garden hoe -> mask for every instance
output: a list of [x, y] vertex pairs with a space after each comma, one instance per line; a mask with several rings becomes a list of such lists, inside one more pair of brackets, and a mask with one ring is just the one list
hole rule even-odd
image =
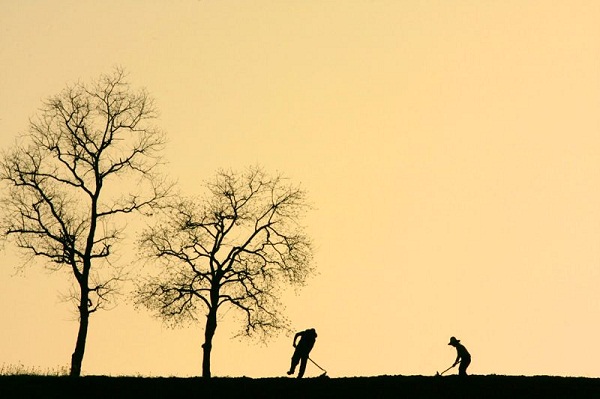
[[313, 360], [309, 357], [308, 359], [317, 367], [322, 371], [323, 371], [323, 375], [322, 373], [318, 378], [330, 378], [327, 375], [327, 371], [320, 366]]
[[455, 365], [452, 365], [452, 366], [441, 372], [441, 373], [438, 372], [437, 371], [435, 376], [441, 376], [445, 373], [451, 369], [455, 367]]

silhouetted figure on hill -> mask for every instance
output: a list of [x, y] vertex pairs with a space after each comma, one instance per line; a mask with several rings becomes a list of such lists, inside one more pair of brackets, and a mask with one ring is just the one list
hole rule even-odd
[[[299, 332], [294, 336], [293, 343], [295, 350], [291, 360], [291, 367], [287, 374], [290, 375], [294, 374], [296, 367], [300, 361], [300, 367], [297, 378], [302, 378], [304, 374], [309, 355], [313, 347], [317, 337], [316, 329], [312, 328]], [[296, 342], [300, 336], [300, 340], [298, 344]]]
[[457, 365], [460, 361], [459, 372], [459, 376], [467, 376], [466, 370], [471, 362], [471, 356], [465, 347], [461, 344], [459, 340], [452, 336], [448, 345], [454, 346], [457, 351], [457, 357], [453, 365], [453, 367]]

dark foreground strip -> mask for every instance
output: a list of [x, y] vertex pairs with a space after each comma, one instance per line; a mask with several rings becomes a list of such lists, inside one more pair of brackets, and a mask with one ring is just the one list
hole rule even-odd
[[62, 398], [100, 398], [105, 399], [132, 398], [213, 398], [217, 399], [234, 398], [244, 399], [257, 398], [265, 399], [270, 398], [292, 399], [301, 398], [482, 398], [490, 399], [499, 398], [515, 399], [520, 398], [600, 398], [600, 378], [553, 377], [544, 376], [532, 377], [506, 376], [471, 376], [464, 378], [455, 377], [391, 376], [340, 378], [310, 378], [299, 380], [291, 378], [215, 378], [208, 380], [197, 378], [158, 378], [90, 376], [81, 378], [30, 376], [0, 376], [0, 398]]

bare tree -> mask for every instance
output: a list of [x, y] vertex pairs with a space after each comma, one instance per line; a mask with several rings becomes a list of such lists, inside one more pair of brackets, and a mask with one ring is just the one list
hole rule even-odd
[[41, 257], [50, 268], [57, 270], [67, 270], [76, 282], [74, 293], [77, 304], [79, 327], [74, 351], [72, 355], [70, 374], [79, 377], [84, 355], [90, 315], [106, 306], [121, 279], [120, 268], [109, 262], [113, 258], [114, 246], [123, 239], [124, 225], [120, 215], [149, 210], [168, 193], [169, 187], [155, 172], [164, 143], [164, 135], [150, 124], [156, 114], [152, 100], [144, 90], [134, 92], [126, 81], [124, 71], [117, 69], [112, 73], [104, 75], [91, 84], [76, 83], [45, 102], [38, 116], [30, 121], [29, 130], [13, 148], [3, 152], [0, 162], [0, 179], [4, 185], [1, 199], [3, 232], [32, 259]]
[[[181, 199], [166, 211], [161, 222], [146, 230], [140, 240], [142, 251], [158, 262], [162, 271], [139, 286], [135, 301], [154, 311], [158, 317], [177, 325], [184, 321], [198, 321], [198, 317], [205, 316], [202, 370], [202, 377], [210, 378], [212, 341], [217, 327], [217, 313], [227, 306], [241, 317], [243, 327], [239, 335], [256, 336], [263, 341], [275, 332], [287, 328], [287, 322], [280, 312], [279, 292], [284, 282], [300, 287], [313, 271], [311, 243], [298, 221], [307, 208], [305, 191], [292, 185], [282, 176], [270, 177], [259, 168], [251, 168], [243, 173], [219, 171], [214, 180], [205, 184], [209, 195], [202, 200]], [[207, 312], [200, 316], [201, 309]]]

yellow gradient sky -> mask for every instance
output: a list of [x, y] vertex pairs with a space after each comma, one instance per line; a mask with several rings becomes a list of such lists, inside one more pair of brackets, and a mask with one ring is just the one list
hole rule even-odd
[[[600, 376], [600, 18], [600, 1], [209, 1], [0, 1], [0, 148], [9, 146], [44, 100], [77, 80], [88, 81], [118, 65], [125, 68], [134, 87], [147, 87], [161, 112], [158, 125], [168, 133], [168, 171], [187, 193], [199, 193], [198, 182], [211, 177], [218, 168], [242, 168], [255, 163], [287, 175], [307, 189], [315, 209], [305, 221], [317, 247], [315, 260], [320, 272], [297, 296], [291, 290], [286, 298], [287, 313], [295, 329], [316, 328], [319, 335], [312, 357], [333, 376], [396, 374], [433, 374], [451, 365], [456, 354], [446, 343], [455, 334], [473, 354], [471, 373], [488, 374]], [[0, 363], [54, 367], [68, 364], [77, 332], [71, 308], [58, 299], [68, 288], [63, 276], [29, 268], [17, 273], [20, 261], [12, 247], [5, 248], [0, 267]], [[113, 311], [96, 314], [91, 320], [84, 374], [200, 375], [202, 325], [172, 331], [143, 311], [135, 311], [125, 298]], [[267, 346], [229, 339], [235, 330], [224, 316], [213, 349], [213, 375], [259, 377], [284, 375], [292, 352], [291, 337], [279, 336]], [[310, 367], [306, 375], [318, 375], [320, 371]]]

